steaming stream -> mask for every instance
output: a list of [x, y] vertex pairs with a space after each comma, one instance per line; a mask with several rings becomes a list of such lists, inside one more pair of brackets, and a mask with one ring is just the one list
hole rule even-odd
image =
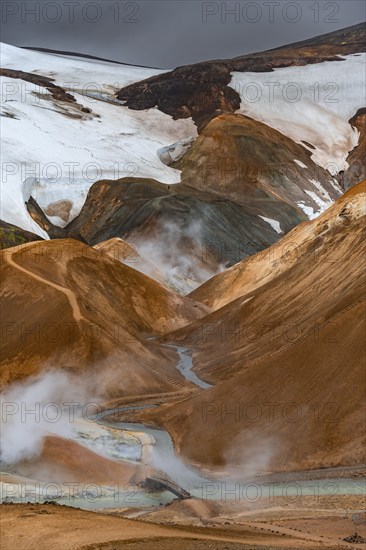
[[[218, 500], [222, 501], [231, 500], [250, 502], [256, 502], [261, 498], [280, 496], [296, 498], [300, 496], [309, 496], [343, 494], [364, 494], [366, 487], [366, 480], [352, 478], [308, 480], [281, 482], [273, 480], [251, 481], [244, 474], [242, 479], [212, 479], [202, 476], [197, 470], [193, 470], [183, 463], [181, 459], [175, 455], [173, 443], [169, 433], [163, 429], [149, 427], [142, 423], [114, 422], [102, 420], [107, 416], [129, 410], [142, 408], [140, 406], [132, 407], [132, 406], [103, 411], [99, 422], [103, 425], [126, 431], [141, 432], [150, 436], [155, 440], [156, 462], [151, 464], [164, 471], [176, 482], [190, 492], [191, 496], [206, 500]], [[150, 494], [141, 492], [138, 496], [138, 503], [134, 506], [143, 506], [159, 502], [166, 504], [175, 498], [171, 493], [164, 492], [154, 496]], [[99, 507], [109, 507], [106, 501], [99, 502]], [[74, 504], [83, 507], [81, 502]], [[112, 506], [116, 506], [115, 502]]]
[[[173, 442], [168, 432], [163, 429], [149, 427], [143, 423], [113, 422], [104, 419], [115, 414], [159, 406], [154, 404], [146, 405], [130, 405], [104, 411], [97, 416], [89, 419], [89, 433], [97, 432], [104, 427], [116, 429], [123, 435], [122, 442], [112, 434], [97, 437], [96, 442], [102, 447], [93, 449], [104, 456], [122, 461], [143, 463], [165, 474], [195, 497], [208, 500], [257, 502], [261, 498], [280, 496], [291, 497], [342, 494], [365, 494], [365, 479], [349, 478], [327, 478], [326, 472], [317, 480], [299, 480], [299, 474], [265, 479], [249, 480], [244, 471], [242, 478], [221, 479], [204, 477], [197, 469], [190, 468], [175, 454]], [[61, 504], [92, 510], [111, 508], [153, 507], [170, 503], [176, 497], [169, 491], [151, 492], [132, 484], [125, 487], [101, 487], [90, 482], [71, 494], [69, 488], [65, 492], [56, 487], [48, 487], [46, 494], [43, 487], [52, 485], [4, 472], [2, 476], [2, 500], [10, 502], [42, 502], [46, 500], [54, 500]], [[167, 345], [177, 351], [179, 359], [176, 367], [184, 377], [204, 390], [212, 386], [198, 378], [192, 370], [192, 361], [187, 348]], [[91, 448], [95, 441], [89, 440], [88, 431], [84, 426], [84, 440], [82, 430], [66, 437], [73, 439]], [[38, 383], [43, 392], [46, 377]], [[143, 456], [142, 447], [149, 449], [147, 456]], [[138, 433], [144, 436], [141, 440], [133, 435]], [[54, 378], [51, 381], [54, 388]]]
[[[242, 479], [212, 479], [203, 476], [183, 463], [175, 454], [172, 440], [166, 429], [152, 428], [142, 423], [114, 422], [103, 420], [106, 416], [148, 407], [138, 405], [117, 408], [103, 411], [95, 421], [96, 425], [111, 427], [126, 433], [137, 432], [153, 438], [155, 444], [151, 448], [149, 464], [163, 471], [172, 479], [187, 490], [192, 496], [200, 499], [225, 501], [234, 500], [238, 502], [254, 503], [263, 498], [282, 496], [295, 499], [301, 496], [307, 496], [351, 494], [360, 495], [366, 493], [365, 479], [349, 478], [326, 478], [311, 480], [296, 480], [296, 473], [288, 481], [275, 479], [249, 480], [244, 474]], [[50, 484], [39, 482], [39, 488], [37, 493], [34, 480], [23, 478], [18, 482], [23, 482], [23, 486], [19, 486], [19, 495], [3, 488], [3, 499], [12, 502], [42, 502], [46, 500], [54, 500], [61, 504], [89, 510], [98, 510], [112, 508], [154, 507], [169, 504], [175, 497], [170, 491], [148, 492], [131, 483], [126, 487], [99, 487], [92, 483], [82, 485], [79, 491], [72, 495], [67, 491], [61, 495], [58, 489]], [[3, 482], [12, 485], [11, 474], [4, 473]], [[46, 495], [41, 489], [48, 485]], [[9, 482], [5, 479], [9, 475]]]

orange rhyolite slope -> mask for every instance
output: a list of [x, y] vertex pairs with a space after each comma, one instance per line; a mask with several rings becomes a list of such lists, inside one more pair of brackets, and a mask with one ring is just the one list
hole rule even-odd
[[[195, 372], [217, 386], [173, 405], [168, 404], [162, 410], [143, 413], [144, 417], [164, 425], [172, 435], [179, 451], [189, 460], [206, 466], [241, 467], [246, 471], [259, 470], [292, 470], [360, 463], [364, 461], [363, 448], [365, 429], [364, 421], [365, 363], [365, 211], [366, 185], [364, 181], [349, 191], [318, 219], [301, 225], [280, 241], [275, 255], [261, 253], [217, 276], [193, 294], [216, 308], [222, 303], [227, 304], [203, 319], [171, 335], [168, 339], [194, 349]], [[296, 248], [287, 248], [288, 243], [296, 243]]]
[[87, 371], [89, 381], [95, 374], [97, 385], [101, 392], [124, 394], [134, 388], [134, 394], [149, 391], [167, 391], [185, 382], [174, 366], [176, 357], [145, 338], [160, 335], [189, 323], [207, 312], [207, 307], [173, 293], [148, 277], [82, 243], [70, 239], [36, 242], [2, 251], [2, 314], [5, 321], [4, 327], [1, 377], [2, 383], [9, 383], [37, 373], [44, 369], [65, 368], [72, 372], [82, 373]]

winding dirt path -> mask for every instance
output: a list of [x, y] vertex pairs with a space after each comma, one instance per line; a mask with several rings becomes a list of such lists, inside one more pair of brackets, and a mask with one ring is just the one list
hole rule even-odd
[[[23, 267], [16, 262], [13, 257], [18, 251], [11, 249], [7, 249], [3, 251], [7, 262], [12, 267], [31, 277], [37, 281], [41, 283], [49, 286], [61, 292], [66, 296], [68, 300], [73, 313], [74, 318], [76, 322], [80, 322], [83, 318], [82, 314], [75, 295], [71, 290], [45, 279], [31, 271]], [[30, 246], [26, 248], [33, 248]], [[34, 243], [31, 244], [34, 246]]]

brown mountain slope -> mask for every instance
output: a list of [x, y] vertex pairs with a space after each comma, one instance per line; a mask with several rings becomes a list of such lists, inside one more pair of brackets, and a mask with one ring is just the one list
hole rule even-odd
[[[105, 391], [143, 393], [147, 391], [165, 391], [177, 388], [184, 380], [177, 375], [171, 355], [158, 349], [156, 345], [146, 340], [144, 336], [162, 334], [176, 327], [183, 326], [207, 312], [206, 307], [176, 295], [144, 275], [79, 242], [69, 239], [30, 244], [2, 251], [2, 296], [3, 344], [1, 378], [3, 384], [18, 380], [47, 368], [66, 368], [76, 373], [88, 372], [91, 383], [95, 374], [97, 386], [101, 393]], [[155, 368], [158, 361], [159, 372]]]
[[112, 238], [121, 238], [138, 248], [141, 257], [156, 264], [163, 273], [163, 279], [150, 269], [144, 271], [142, 264], [136, 267], [179, 292], [187, 293], [226, 267], [275, 243], [279, 237], [307, 218], [303, 210], [317, 213], [341, 195], [341, 191], [327, 171], [314, 164], [307, 150], [271, 127], [242, 115], [221, 115], [207, 124], [200, 135], [174, 167], [182, 171], [182, 184], [167, 186], [151, 179], [125, 178], [115, 181], [103, 180], [94, 184], [78, 217], [65, 228], [65, 233], [94, 245]]
[[[216, 193], [231, 200], [252, 207], [253, 211], [280, 222], [295, 209], [300, 212], [299, 203], [313, 208], [314, 212], [319, 212], [319, 207], [307, 192], [314, 193], [322, 200], [329, 203], [341, 196], [341, 190], [336, 188], [330, 174], [311, 160], [309, 152], [301, 146], [271, 127], [243, 115], [226, 114], [216, 117], [205, 126], [196, 140], [181, 159], [172, 166], [182, 171], [182, 182], [193, 187]], [[298, 162], [306, 165], [306, 169], [299, 167]]]
[[[359, 463], [363, 461], [364, 425], [365, 359], [365, 215], [366, 181], [352, 189], [318, 219], [300, 226], [295, 232], [300, 253], [295, 261], [266, 283], [246, 293], [239, 277], [236, 282], [243, 295], [200, 321], [172, 335], [170, 339], [195, 348], [195, 370], [202, 378], [218, 384], [194, 397], [156, 411], [144, 413], [144, 417], [164, 425], [172, 435], [179, 451], [190, 460], [207, 466], [240, 467], [244, 472], [262, 470], [290, 470]], [[231, 288], [223, 286], [223, 292], [230, 296]], [[221, 291], [219, 284], [212, 292], [217, 294]], [[278, 261], [286, 262], [286, 255]], [[264, 265], [259, 260], [259, 270]]]
[[321, 326], [348, 305], [361, 297], [365, 287], [365, 181], [349, 191], [321, 216], [315, 220], [301, 225], [279, 242], [278, 247], [240, 264], [227, 272], [228, 281], [223, 273], [217, 276], [197, 293], [200, 299], [217, 307], [222, 303], [231, 302], [199, 321], [171, 335], [171, 339], [194, 349], [195, 370], [205, 379], [212, 382], [225, 379], [244, 368], [242, 363], [272, 352]]
[[81, 483], [110, 484], [116, 483], [127, 484], [133, 480], [136, 483], [144, 481], [149, 469], [140, 464], [134, 464], [130, 462], [123, 462], [106, 458], [90, 450], [77, 442], [57, 436], [49, 435], [44, 438], [42, 451], [39, 456], [19, 463], [12, 467], [13, 471], [20, 475], [45, 481], [58, 482], [71, 481]]
[[164, 410], [145, 414], [145, 419], [152, 420], [168, 429], [173, 438], [179, 453], [189, 460], [206, 467], [223, 468], [228, 471], [238, 470], [241, 475], [251, 475], [257, 472], [295, 470], [364, 463], [365, 425], [365, 410], [364, 406], [365, 382], [364, 340], [366, 328], [365, 321], [365, 302], [359, 299], [331, 319], [314, 333], [308, 334], [293, 345], [289, 344], [275, 355], [267, 355], [257, 361], [242, 361], [242, 367], [238, 375], [192, 398], [173, 405], [166, 405]]
[[[347, 206], [352, 199], [353, 195], [350, 191], [316, 220], [300, 224], [279, 241], [271, 247], [238, 263], [225, 271], [215, 276], [190, 294], [191, 297], [215, 309], [220, 308], [238, 298], [253, 292], [293, 268], [308, 256], [308, 261], [312, 257], [317, 265], [326, 251], [322, 245], [330, 223], [333, 225], [332, 230], [335, 234], [339, 227], [339, 223], [342, 219], [347, 220]], [[358, 208], [362, 209], [362, 203], [366, 202], [362, 197], [365, 181], [356, 187], [356, 195]]]
[[133, 266], [130, 264], [137, 263], [140, 261], [137, 250], [133, 246], [122, 239], [118, 238], [113, 238], [106, 241], [102, 242], [98, 244], [93, 247], [98, 251], [106, 254], [112, 258], [128, 265]]
[[199, 126], [208, 117], [213, 116], [219, 112], [234, 112], [240, 107], [240, 98], [238, 93], [228, 86], [231, 79], [231, 71], [237, 71], [264, 72], [271, 71], [275, 68], [329, 61], [341, 61], [340, 54], [345, 55], [365, 51], [365, 23], [357, 25], [276, 49], [250, 54], [227, 60], [208, 61], [176, 68], [172, 71], [126, 86], [118, 92], [117, 98], [126, 102], [127, 107], [138, 110], [156, 107], [177, 119], [192, 117]]

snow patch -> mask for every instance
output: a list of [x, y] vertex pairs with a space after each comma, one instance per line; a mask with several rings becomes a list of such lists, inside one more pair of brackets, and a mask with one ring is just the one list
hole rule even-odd
[[315, 213], [314, 217], [317, 217], [329, 207], [329, 204], [322, 200], [316, 193], [306, 190], [305, 189], [305, 193], [316, 203], [319, 208], [319, 210]]
[[327, 203], [328, 207], [329, 206], [334, 203], [333, 202], [333, 201], [326, 190], [324, 188], [318, 180], [313, 179], [309, 179], [310, 183], [312, 183], [316, 188], [319, 192], [320, 196], [320, 200], [322, 200], [321, 197], [323, 197], [323, 202]]
[[284, 232], [281, 230], [280, 223], [276, 220], [259, 215], [260, 218], [262, 219], [272, 227], [278, 234], [282, 234]]
[[307, 205], [302, 201], [301, 201], [296, 204], [304, 211], [304, 213], [308, 216], [309, 220], [311, 220], [315, 218], [320, 214], [318, 213], [314, 213], [314, 212], [313, 208]]
[[329, 181], [330, 185], [332, 185], [332, 186], [339, 195], [342, 195], [343, 193], [343, 192], [338, 182], [335, 178], [331, 178]]
[[[167, 184], [180, 183], [180, 172], [166, 165], [159, 159], [158, 151], [175, 143], [183, 143], [197, 137], [197, 130], [192, 119], [176, 120], [155, 108], [141, 111], [135, 111], [122, 106], [119, 102], [101, 100], [101, 96], [113, 98], [117, 88], [162, 72], [143, 68], [115, 65], [65, 58], [55, 55], [24, 50], [4, 44], [2, 52], [2, 66], [52, 77], [58, 85], [70, 89], [79, 105], [92, 109], [92, 113], [82, 113], [76, 104], [55, 101], [45, 89], [23, 80], [2, 77], [2, 100], [6, 110], [17, 118], [3, 117], [2, 122], [2, 149], [3, 175], [1, 185], [2, 206], [1, 219], [46, 238], [47, 234], [30, 217], [24, 203], [32, 195], [43, 209], [58, 201], [70, 200], [73, 204], [69, 222], [80, 212], [89, 189], [94, 182], [103, 179], [113, 180], [130, 176], [155, 179]], [[86, 97], [98, 87], [99, 99]], [[57, 216], [52, 221], [65, 225]]]
[[333, 175], [348, 167], [346, 160], [349, 152], [358, 144], [359, 134], [348, 122], [358, 109], [365, 106], [365, 98], [366, 74], [365, 67], [366, 53], [358, 55], [340, 56], [343, 61], [331, 61], [308, 65], [279, 68], [267, 73], [241, 72], [233, 72], [230, 86], [238, 92], [242, 100], [239, 112], [273, 127], [299, 144], [305, 141], [316, 147], [311, 150], [313, 161], [330, 171]]
[[303, 168], [307, 168], [307, 166], [299, 160], [298, 159], [294, 159], [294, 162], [299, 165], [299, 166]]

